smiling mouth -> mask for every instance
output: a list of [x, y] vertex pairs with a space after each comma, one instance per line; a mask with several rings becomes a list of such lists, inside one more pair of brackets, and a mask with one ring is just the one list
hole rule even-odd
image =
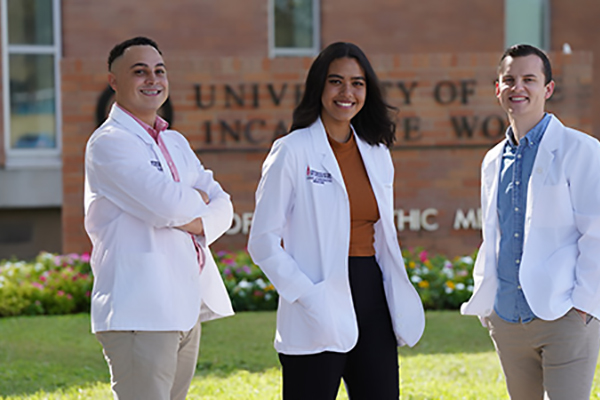
[[338, 106], [342, 107], [343, 108], [348, 108], [352, 107], [355, 103], [348, 101], [334, 101], [334, 103]]
[[142, 88], [141, 93], [148, 96], [156, 96], [163, 92], [161, 91], [163, 90], [155, 89], [143, 89]]
[[513, 102], [523, 102], [527, 100], [528, 100], [528, 98], [524, 96], [512, 96], [508, 98], [510, 99], [509, 100]]

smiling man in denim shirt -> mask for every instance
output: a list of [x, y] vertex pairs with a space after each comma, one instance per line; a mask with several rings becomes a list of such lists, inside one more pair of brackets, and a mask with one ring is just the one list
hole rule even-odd
[[554, 91], [550, 62], [542, 51], [530, 45], [517, 45], [508, 49], [501, 58], [495, 93], [510, 122], [505, 139], [487, 153], [482, 165], [482, 188], [483, 240], [474, 269], [475, 287], [473, 296], [461, 309], [462, 314], [477, 315], [488, 328], [495, 345], [505, 374], [508, 391], [512, 400], [562, 399], [567, 400], [589, 399], [600, 343], [600, 237], [600, 143], [590, 136], [566, 127], [554, 116], [545, 112], [545, 103]]

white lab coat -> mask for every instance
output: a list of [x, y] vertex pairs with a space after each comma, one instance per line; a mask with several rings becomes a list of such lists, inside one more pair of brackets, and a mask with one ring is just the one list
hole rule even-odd
[[[263, 165], [262, 176], [256, 194], [256, 207], [249, 240], [248, 249], [253, 259], [263, 270], [280, 294], [275, 345], [276, 351], [286, 354], [312, 354], [326, 351], [347, 352], [353, 348], [358, 338], [358, 331], [348, 278], [348, 263], [350, 228], [350, 215], [349, 202], [343, 178], [321, 120], [319, 119], [309, 127], [298, 130], [276, 141]], [[424, 311], [418, 294], [408, 279], [398, 241], [393, 219], [393, 165], [389, 151], [384, 145], [371, 146], [354, 134], [379, 207], [380, 219], [375, 225], [375, 242], [376, 258], [382, 270], [385, 291], [398, 344], [414, 346], [424, 331]]]
[[[130, 116], [114, 104], [108, 118], [91, 136], [86, 147], [85, 162], [85, 226], [93, 246], [91, 261], [94, 277], [91, 310], [93, 332], [113, 330], [184, 331], [191, 329], [198, 320], [202, 310], [202, 321], [234, 314], [228, 296], [208, 246], [224, 233], [232, 223], [233, 209], [229, 196], [213, 178], [212, 172], [204, 169], [185, 138], [176, 131], [168, 130], [161, 134], [180, 176], [180, 182], [175, 182], [159, 147], [147, 132]], [[193, 242], [189, 234], [173, 227], [188, 223], [198, 217], [203, 217], [204, 235], [198, 237], [206, 255], [206, 263], [201, 275]], [[208, 194], [210, 201], [207, 205], [195, 189], [201, 189]]]
[[[540, 143], [527, 190], [523, 253], [520, 265], [519, 278], [526, 299], [534, 314], [544, 320], [554, 320], [562, 316], [574, 307], [600, 318], [600, 145], [598, 140], [578, 131], [566, 127], [553, 115]], [[483, 239], [474, 268], [475, 289], [472, 298], [460, 308], [462, 313], [484, 317], [492, 313], [497, 287], [497, 258], [500, 236], [497, 209], [499, 172], [505, 140], [487, 153], [482, 165], [482, 183], [481, 196], [483, 220]]]

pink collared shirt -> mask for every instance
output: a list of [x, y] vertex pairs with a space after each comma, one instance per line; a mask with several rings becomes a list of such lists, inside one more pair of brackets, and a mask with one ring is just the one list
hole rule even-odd
[[[157, 115], [155, 120], [154, 127], [149, 125], [116, 103], [116, 106], [130, 116], [142, 126], [153, 139], [154, 139], [166, 160], [173, 178], [175, 182], [180, 182], [180, 178], [176, 167], [160, 134], [168, 128], [169, 124], [164, 119]], [[204, 267], [204, 253], [195, 236], [190, 233], [196, 249], [198, 257], [198, 261], [200, 266], [200, 271]]]

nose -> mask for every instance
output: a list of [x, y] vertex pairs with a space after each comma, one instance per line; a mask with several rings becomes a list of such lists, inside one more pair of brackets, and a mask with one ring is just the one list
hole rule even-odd
[[521, 79], [516, 79], [515, 82], [514, 86], [514, 90], [519, 90], [523, 88], [524, 87], [523, 80]]
[[347, 82], [342, 85], [341, 86], [340, 92], [343, 94], [349, 93], [351, 90], [352, 86], [351, 82]]
[[147, 81], [149, 83], [153, 83], [157, 81], [158, 79], [158, 77], [156, 73], [155, 72], [151, 72], [147, 74], [146, 82]]

